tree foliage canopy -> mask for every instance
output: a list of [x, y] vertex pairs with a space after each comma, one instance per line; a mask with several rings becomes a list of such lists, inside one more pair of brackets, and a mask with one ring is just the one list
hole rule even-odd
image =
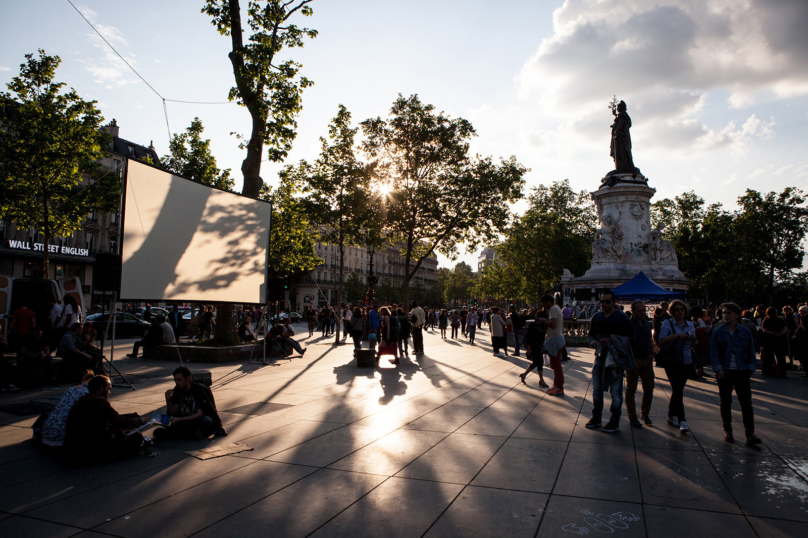
[[163, 167], [170, 171], [193, 179], [197, 181], [223, 189], [232, 190], [234, 186], [234, 181], [230, 176], [230, 169], [219, 170], [216, 161], [210, 150], [210, 140], [201, 138], [204, 128], [201, 121], [197, 116], [187, 129], [185, 133], [173, 135], [169, 145], [170, 154], [163, 157], [162, 162]]
[[764, 194], [749, 189], [738, 200], [739, 209], [730, 213], [717, 203], [705, 208], [705, 201], [693, 192], [685, 193], [672, 199], [664, 199], [652, 204], [652, 226], [663, 221], [667, 226], [665, 232], [677, 251], [680, 269], [692, 282], [690, 296], [703, 298], [714, 304], [728, 299], [744, 304], [777, 301], [778, 289], [787, 289], [800, 281], [801, 275], [795, 272], [802, 268], [805, 252], [802, 246], [808, 232], [808, 210], [804, 193], [797, 188], [786, 188], [781, 193], [771, 192]]
[[[104, 173], [97, 162], [103, 155], [110, 136], [101, 130], [103, 118], [94, 101], [83, 101], [75, 90], [63, 91], [64, 83], [54, 82], [55, 72], [61, 62], [59, 56], [49, 56], [39, 49], [39, 57], [29, 54], [25, 56], [26, 62], [20, 66], [20, 73], [7, 84], [8, 92], [0, 93], [2, 109], [0, 136], [0, 218], [14, 221], [19, 228], [33, 228], [44, 235], [45, 244], [53, 237], [68, 236], [81, 228], [89, 210], [94, 209], [104, 212], [116, 210], [121, 192], [119, 178], [111, 172]], [[48, 248], [43, 251], [43, 268], [48, 275]], [[90, 180], [89, 185], [80, 186], [84, 176]]]
[[529, 205], [524, 214], [515, 218], [512, 223], [505, 231], [503, 241], [496, 246], [497, 260], [483, 270], [476, 289], [479, 296], [500, 299], [512, 299], [535, 303], [540, 295], [551, 288], [561, 277], [565, 268], [578, 275], [589, 268], [591, 257], [591, 240], [597, 221], [597, 213], [588, 191], [574, 192], [567, 179], [534, 188], [528, 198]]
[[403, 301], [409, 301], [409, 283], [427, 257], [436, 252], [455, 258], [459, 242], [472, 249], [484, 241], [490, 242], [507, 223], [510, 215], [510, 204], [521, 198], [526, 170], [514, 157], [496, 163], [489, 157], [470, 156], [469, 141], [476, 134], [470, 122], [463, 119], [453, 119], [441, 112], [436, 112], [434, 106], [422, 103], [416, 94], [406, 98], [399, 94], [391, 109], [389, 119], [369, 119], [361, 123], [366, 138], [362, 146], [375, 168], [380, 192], [387, 193], [384, 200], [384, 229], [391, 244], [402, 243], [401, 253], [405, 260]]
[[296, 118], [302, 109], [302, 90], [314, 84], [308, 78], [297, 76], [302, 65], [290, 59], [277, 61], [280, 54], [286, 49], [304, 47], [304, 38], [315, 38], [317, 30], [299, 27], [291, 21], [294, 15], [312, 16], [311, 0], [288, 1], [274, 0], [263, 2], [251, 0], [247, 2], [247, 24], [252, 32], [245, 43], [243, 35], [240, 0], [206, 0], [202, 12], [213, 18], [212, 23], [222, 35], [231, 37], [232, 49], [228, 56], [232, 65], [236, 85], [229, 91], [229, 99], [247, 108], [253, 121], [250, 137], [239, 135], [240, 148], [248, 151], [242, 166], [244, 181], [243, 193], [257, 198], [262, 186], [260, 175], [261, 157], [264, 145], [268, 146], [267, 156], [270, 161], [279, 162], [286, 158], [296, 136]]

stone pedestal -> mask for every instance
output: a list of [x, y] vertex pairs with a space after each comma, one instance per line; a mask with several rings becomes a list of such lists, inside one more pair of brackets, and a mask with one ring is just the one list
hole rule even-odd
[[689, 282], [678, 267], [678, 260], [671, 244], [662, 239], [662, 229], [650, 228], [650, 201], [656, 191], [647, 185], [646, 179], [640, 173], [622, 174], [611, 173], [604, 180], [599, 189], [591, 193], [598, 212], [599, 226], [592, 243], [592, 260], [590, 269], [580, 278], [565, 270], [561, 285], [567, 290], [586, 289], [595, 290], [594, 293], [613, 288], [626, 282], [642, 271], [659, 285], [669, 289], [686, 290]]

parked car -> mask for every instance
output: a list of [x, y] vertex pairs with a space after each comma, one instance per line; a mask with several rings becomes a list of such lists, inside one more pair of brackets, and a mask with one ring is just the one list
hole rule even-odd
[[[117, 313], [115, 320], [115, 332], [116, 338], [135, 338], [142, 337], [146, 330], [151, 324], [138, 318], [131, 314], [125, 313]], [[109, 312], [87, 315], [87, 321], [92, 322], [94, 329], [101, 335], [106, 328], [109, 316]], [[109, 329], [107, 335], [109, 339], [112, 335], [112, 324], [110, 323]]]
[[299, 313], [293, 312], [288, 313], [282, 312], [279, 317], [277, 316], [273, 316], [269, 319], [274, 323], [281, 322], [287, 317], [291, 318], [291, 323], [299, 323], [303, 317]]
[[[168, 317], [168, 312], [166, 309], [158, 307], [150, 307], [151, 312], [153, 316], [162, 315]], [[138, 307], [133, 310], [132, 315], [138, 318], [142, 319], [147, 307]]]

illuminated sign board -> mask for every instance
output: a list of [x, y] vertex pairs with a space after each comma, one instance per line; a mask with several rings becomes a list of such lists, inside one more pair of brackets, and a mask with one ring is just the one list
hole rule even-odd
[[[89, 257], [89, 249], [80, 248], [56, 245], [47, 245], [49, 253]], [[43, 243], [33, 243], [15, 240], [9, 240], [8, 243], [9, 248], [36, 252], [44, 252], [45, 246]]]

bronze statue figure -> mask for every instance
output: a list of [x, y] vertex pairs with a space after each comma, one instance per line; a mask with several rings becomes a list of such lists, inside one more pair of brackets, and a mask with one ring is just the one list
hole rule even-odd
[[621, 100], [616, 106], [612, 105], [612, 112], [615, 117], [614, 121], [611, 127], [611, 150], [610, 154], [614, 160], [616, 173], [635, 173], [640, 171], [634, 165], [632, 155], [632, 147], [630, 134], [631, 120], [626, 111], [627, 108], [625, 102]]

